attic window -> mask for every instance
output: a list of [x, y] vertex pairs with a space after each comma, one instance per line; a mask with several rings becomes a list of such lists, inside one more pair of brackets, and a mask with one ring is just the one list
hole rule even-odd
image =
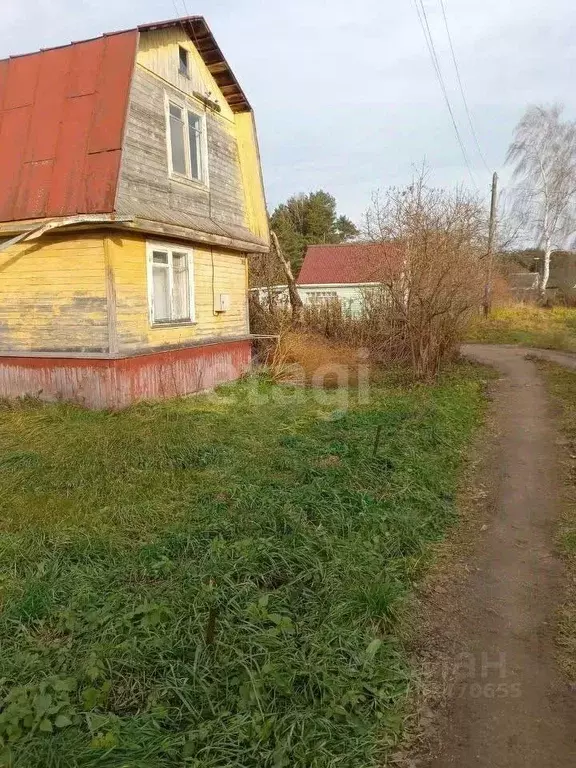
[[189, 68], [188, 51], [180, 45], [179, 48], [179, 73], [189, 78]]

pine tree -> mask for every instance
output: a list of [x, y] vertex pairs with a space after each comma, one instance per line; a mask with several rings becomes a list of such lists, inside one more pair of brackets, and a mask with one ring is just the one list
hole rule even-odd
[[322, 190], [293, 196], [276, 208], [271, 216], [271, 229], [275, 231], [283, 251], [290, 262], [295, 273], [299, 271], [308, 245], [324, 243], [341, 243], [358, 235], [359, 231], [351, 220], [343, 215], [338, 216], [335, 197]]

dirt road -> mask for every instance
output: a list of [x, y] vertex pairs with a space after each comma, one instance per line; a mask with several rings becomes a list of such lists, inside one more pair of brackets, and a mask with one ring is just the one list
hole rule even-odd
[[[546, 391], [533, 363], [525, 359], [527, 350], [479, 345], [465, 346], [464, 354], [480, 362], [490, 364], [504, 375], [494, 387], [493, 409], [498, 431], [483, 480], [489, 498], [479, 543], [469, 565], [467, 583], [462, 586], [457, 620], [459, 639], [456, 658], [451, 660], [458, 668], [455, 684], [450, 686], [448, 712], [441, 734], [439, 754], [426, 764], [431, 768], [566, 768], [576, 765], [576, 694], [562, 677], [554, 659], [554, 614], [561, 596], [562, 566], [554, 551], [554, 525], [558, 510], [557, 485], [557, 438]], [[576, 369], [576, 356], [537, 350], [539, 355]]]

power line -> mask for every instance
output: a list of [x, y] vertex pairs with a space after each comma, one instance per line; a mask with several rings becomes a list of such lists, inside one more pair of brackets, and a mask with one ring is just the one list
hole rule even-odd
[[[178, 20], [182, 29], [187, 36], [188, 34], [185, 28], [182, 20], [181, 11], [179, 11], [176, 2], [176, 0], [172, 0], [172, 4], [175, 10], [176, 14], [176, 20]], [[189, 16], [188, 15], [187, 7], [184, 1], [185, 0], [181, 0], [183, 6], [184, 16], [185, 17]]]
[[458, 83], [465, 109], [469, 125], [480, 157], [487, 171], [491, 172], [481, 148], [478, 137], [473, 123], [471, 114], [465, 94], [458, 64], [448, 23], [446, 9], [444, 0], [439, 0], [442, 11], [445, 26], [451, 52], [452, 59], [455, 69]]
[[458, 127], [445, 84], [435, 46], [423, 0], [414, 0], [421, 27], [423, 31], [434, 69], [442, 91], [444, 98], [452, 123], [461, 151], [473, 185], [477, 188], [476, 180], [472, 171], [464, 143]]
[[468, 172], [474, 186], [478, 189], [476, 181], [470, 165], [464, 143], [461, 136], [448, 95], [437, 54], [435, 48], [425, 8], [422, 0], [414, 0], [414, 3], [418, 17], [426, 42], [433, 66], [435, 72], [440, 85], [451, 120]]

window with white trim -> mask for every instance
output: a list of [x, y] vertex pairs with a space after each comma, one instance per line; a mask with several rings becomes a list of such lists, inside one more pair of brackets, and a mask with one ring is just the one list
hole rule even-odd
[[166, 246], [156, 243], [148, 243], [147, 247], [148, 267], [148, 287], [150, 319], [152, 324], [173, 323], [189, 323], [195, 321], [194, 304], [193, 259], [191, 250], [173, 246]]
[[167, 120], [169, 168], [171, 173], [192, 180], [206, 182], [204, 118], [180, 103], [169, 100], [167, 106]]
[[316, 291], [312, 292], [307, 292], [307, 296], [310, 301], [330, 301], [338, 298], [338, 295], [337, 291]]

